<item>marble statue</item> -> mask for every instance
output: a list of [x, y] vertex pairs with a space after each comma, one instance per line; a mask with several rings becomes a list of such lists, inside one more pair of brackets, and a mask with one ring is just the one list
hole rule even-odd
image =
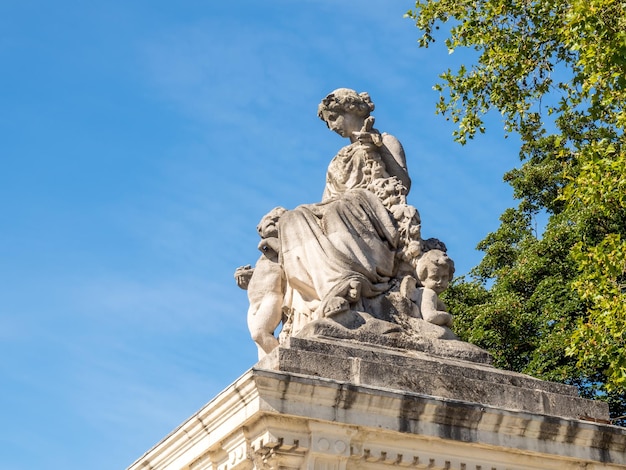
[[276, 207], [262, 218], [257, 227], [261, 240], [258, 247], [262, 253], [253, 269], [249, 266], [240, 267], [236, 274], [240, 286], [245, 286], [248, 292], [249, 306], [247, 318], [248, 326], [252, 337], [259, 349], [259, 359], [280, 344], [273, 333], [281, 322], [285, 288], [284, 272], [279, 261], [278, 223], [280, 218], [287, 210], [281, 207]]
[[415, 257], [415, 270], [421, 287], [418, 287], [418, 280], [408, 275], [402, 280], [401, 291], [404, 296], [412, 301], [417, 305], [422, 318], [427, 321], [436, 325], [452, 327], [452, 315], [447, 312], [445, 304], [437, 296], [446, 289], [454, 274], [454, 263], [443, 250], [435, 249], [426, 252], [420, 257]]
[[[318, 106], [318, 115], [330, 129], [350, 141], [330, 162], [321, 202], [301, 205], [291, 210], [276, 208], [263, 218], [257, 228], [261, 239], [259, 247], [262, 253], [255, 267], [243, 266], [235, 271], [238, 286], [249, 291], [248, 325], [261, 359], [289, 336], [321, 336], [449, 355], [485, 362], [487, 353], [469, 344], [460, 342], [450, 329], [452, 318], [438, 296], [447, 286], [454, 272], [454, 265], [441, 241], [421, 238], [421, 220], [418, 210], [406, 203], [411, 184], [403, 147], [395, 137], [374, 128], [373, 104], [368, 94], [340, 87], [326, 96]], [[282, 328], [278, 339], [274, 333], [282, 321]]]

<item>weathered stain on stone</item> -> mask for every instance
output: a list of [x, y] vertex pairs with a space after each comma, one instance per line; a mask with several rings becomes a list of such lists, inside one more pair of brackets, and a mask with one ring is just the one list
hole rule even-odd
[[597, 432], [599, 433], [595, 433], [592, 442], [592, 448], [596, 454], [596, 459], [604, 463], [611, 463], [614, 461], [611, 457], [610, 449], [613, 443], [613, 434], [601, 432]]
[[416, 433], [416, 424], [419, 422], [425, 411], [426, 404], [421, 400], [416, 399], [414, 396], [408, 395], [404, 395], [401, 400], [398, 416], [398, 428], [400, 432], [411, 433]]
[[464, 442], [475, 442], [477, 439], [476, 434], [476, 430], [482, 418], [482, 411], [474, 406], [469, 406], [466, 404], [455, 403], [454, 405], [449, 404], [442, 407], [438, 415], [439, 429], [439, 437], [446, 439], [451, 439]]
[[343, 383], [337, 392], [335, 404], [335, 408], [345, 410], [349, 410], [354, 402], [356, 401], [358, 394], [358, 387], [350, 383]]

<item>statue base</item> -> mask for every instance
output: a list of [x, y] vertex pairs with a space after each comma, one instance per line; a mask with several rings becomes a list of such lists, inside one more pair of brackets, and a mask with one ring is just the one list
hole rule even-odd
[[128, 469], [227, 470], [275, 469], [345, 470], [353, 469], [380, 470], [400, 467], [414, 469], [500, 470], [626, 469], [626, 429], [608, 425], [608, 410], [605, 404], [578, 398], [574, 387], [542, 381], [520, 374], [499, 370], [485, 364], [429, 355], [421, 352], [348, 343], [336, 340], [301, 338], [292, 337], [251, 369], [132, 465]]
[[[417, 351], [410, 351], [341, 342], [333, 339], [287, 338], [285, 346], [277, 348], [257, 364], [258, 368], [325, 378], [357, 385], [373, 386], [449, 399], [485, 404], [511, 410], [522, 411], [566, 418], [599, 420], [608, 422], [608, 407], [606, 403], [579, 398], [576, 387], [544, 381], [523, 374], [497, 369], [489, 365], [461, 360], [451, 357], [435, 356]], [[447, 340], [441, 344], [458, 343]], [[458, 354], [452, 346], [452, 354]], [[473, 346], [459, 341], [461, 345]]]

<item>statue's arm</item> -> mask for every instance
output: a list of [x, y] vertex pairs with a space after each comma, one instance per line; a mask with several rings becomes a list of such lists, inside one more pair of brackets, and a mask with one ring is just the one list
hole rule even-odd
[[420, 308], [422, 316], [425, 320], [431, 323], [442, 326], [452, 326], [452, 315], [444, 310], [445, 306], [440, 300], [436, 292], [428, 288], [423, 288], [422, 293], [421, 305]]
[[411, 186], [411, 180], [408, 173], [405, 153], [400, 141], [392, 135], [384, 133], [382, 134], [383, 144], [380, 148], [381, 157], [385, 165], [387, 172], [390, 176], [396, 176], [405, 186], [409, 191]]
[[267, 237], [269, 238], [264, 238], [260, 241], [258, 245], [258, 249], [269, 259], [274, 261], [277, 259], [280, 248], [280, 243], [277, 237]]
[[242, 289], [247, 290], [251, 278], [254, 271], [254, 268], [251, 267], [251, 265], [246, 265], [237, 268], [234, 274], [235, 279], [238, 286]]

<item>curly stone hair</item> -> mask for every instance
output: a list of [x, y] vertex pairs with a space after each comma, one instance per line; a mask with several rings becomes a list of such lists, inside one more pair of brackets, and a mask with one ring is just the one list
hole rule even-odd
[[320, 119], [324, 120], [323, 112], [336, 111], [354, 113], [362, 117], [368, 117], [374, 109], [374, 104], [367, 92], [358, 93], [352, 89], [344, 88], [339, 88], [327, 95], [318, 106], [318, 115]]
[[443, 266], [447, 267], [449, 275], [449, 280], [452, 280], [455, 270], [454, 263], [452, 259], [448, 257], [444, 251], [437, 249], [432, 249], [424, 253], [417, 262], [416, 268], [416, 272], [421, 282], [428, 277], [428, 272], [429, 266], [435, 265], [436, 266]]

